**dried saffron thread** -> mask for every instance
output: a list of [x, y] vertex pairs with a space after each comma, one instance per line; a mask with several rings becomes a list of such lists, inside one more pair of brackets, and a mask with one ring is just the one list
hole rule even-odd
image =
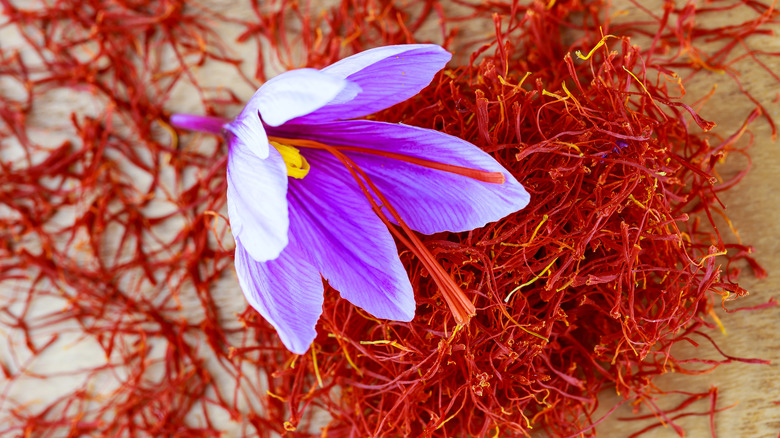
[[397, 160], [406, 162], [423, 167], [439, 170], [456, 174], [480, 181], [495, 184], [502, 184], [506, 181], [504, 175], [498, 172], [488, 172], [459, 166], [443, 164], [432, 160], [428, 160], [390, 152], [358, 147], [340, 146], [335, 146], [336, 150], [378, 155]]
[[[0, 327], [20, 340], [8, 355], [0, 355], [3, 434], [219, 436], [228, 426], [240, 436], [265, 436], [294, 429], [297, 436], [320, 436], [312, 414], [319, 409], [329, 413], [328, 435], [524, 435], [531, 426], [562, 436], [591, 432], [596, 394], [608, 385], [678, 430], [675, 418], [695, 407], [692, 403], [664, 415], [652, 378], [666, 371], [699, 372], [694, 363], [679, 361], [670, 348], [678, 342], [701, 337], [713, 297], [722, 303], [745, 293], [737, 283], [736, 262], [745, 261], [760, 275], [748, 244], [733, 244], [707, 225], [706, 207], [719, 216], [715, 195], [740, 181], [711, 182], [715, 161], [729, 153], [746, 154], [744, 128], [725, 137], [700, 134], [685, 122], [689, 110], [664, 104], [680, 98], [682, 88], [716, 70], [737, 81], [736, 70], [753, 60], [736, 52], [778, 18], [772, 7], [748, 1], [702, 8], [665, 2], [662, 15], [651, 12], [622, 21], [600, 1], [533, 3], [498, 1], [468, 5], [454, 13], [435, 1], [378, 3], [343, 0], [324, 13], [298, 2], [250, 3], [251, 13], [234, 20], [196, 1], [44, 2], [22, 8], [3, 0], [4, 30], [20, 32], [29, 48], [24, 57], [0, 47], [0, 75], [21, 91], [13, 96], [0, 91], [0, 202], [11, 210], [0, 217], [0, 291]], [[311, 356], [293, 360], [284, 353], [273, 330], [251, 311], [232, 310], [218, 284], [233, 275], [226, 221], [214, 222], [212, 213], [224, 209], [224, 149], [196, 136], [172, 144], [157, 129], [167, 110], [179, 112], [173, 91], [178, 83], [192, 82], [207, 114], [232, 114], [242, 99], [194, 70], [211, 65], [238, 70], [239, 62], [214, 26], [220, 23], [243, 29], [242, 40], [258, 42], [257, 80], [265, 80], [267, 59], [277, 57], [284, 68], [323, 67], [350, 53], [371, 47], [434, 38], [421, 32], [433, 21], [438, 39], [457, 54], [451, 69], [415, 99], [375, 116], [382, 120], [438, 129], [484, 146], [541, 198], [527, 213], [466, 234], [425, 236], [422, 242], [481, 309], [464, 332], [442, 324], [449, 320], [424, 266], [414, 254], [402, 253], [421, 303], [412, 325], [377, 321], [328, 293], [315, 356], [323, 387], [318, 386]], [[70, 334], [95, 344], [107, 361], [84, 371], [73, 392], [35, 404], [25, 403], [15, 390], [44, 373], [34, 367], [61, 350], [58, 343]], [[76, 113], [43, 130], [68, 132], [67, 139], [44, 145], [35, 111], [63, 91], [110, 105], [111, 113]], [[704, 29], [700, 17], [740, 7], [757, 11], [754, 19]], [[616, 36], [587, 61], [565, 62], [567, 52], [588, 52], [603, 39], [599, 29]], [[728, 249], [725, 274], [718, 276], [719, 259], [706, 256]], [[691, 397], [710, 402], [711, 419], [719, 408], [707, 392]], [[164, 200], [171, 208], [159, 217], [149, 208]], [[58, 226], [63, 211], [74, 211], [77, 219]], [[34, 312], [49, 299], [59, 304], [52, 311]], [[481, 23], [497, 33], [472, 36]], [[536, 278], [506, 302], [508, 292]], [[705, 52], [705, 40], [725, 43]]]
[[[48, 158], [39, 169], [41, 173], [35, 168], [30, 167], [21, 171], [7, 167], [9, 171], [6, 175], [10, 178], [21, 178], [17, 181], [25, 181], [31, 185], [38, 181], [45, 182], [37, 175], [47, 175], [43, 178], [62, 176], [62, 182], [84, 178], [84, 183], [80, 188], [89, 188], [93, 184], [99, 185], [108, 183], [107, 196], [99, 197], [84, 217], [84, 226], [98, 235], [92, 234], [89, 239], [90, 244], [96, 254], [103, 251], [104, 241], [99, 235], [105, 229], [107, 223], [124, 221], [122, 213], [109, 213], [104, 210], [109, 204], [103, 201], [113, 196], [122, 196], [125, 191], [132, 192], [131, 187], [120, 180], [104, 177], [112, 174], [116, 177], [116, 167], [104, 165], [99, 165], [102, 152], [99, 148], [121, 150], [121, 142], [131, 140], [111, 131], [113, 126], [109, 123], [102, 127], [100, 121], [88, 120], [78, 120], [74, 117], [73, 122], [74, 128], [84, 135], [80, 138], [89, 146], [94, 142], [97, 146], [94, 156], [88, 146], [85, 151], [71, 150], [76, 149], [76, 145], [66, 143]], [[69, 305], [81, 309], [60, 314], [58, 318], [46, 318], [41, 320], [48, 324], [55, 324], [70, 317], [76, 320], [83, 320], [85, 324], [82, 327], [86, 333], [93, 333], [102, 344], [101, 339], [108, 339], [109, 343], [105, 345], [108, 358], [120, 349], [119, 344], [113, 343], [115, 339], [125, 336], [122, 332], [126, 333], [128, 338], [139, 331], [142, 326], [122, 330], [122, 318], [115, 324], [113, 329], [105, 330], [101, 329], [100, 319], [103, 312], [98, 313], [92, 310], [90, 306], [100, 306], [97, 301], [120, 296], [113, 293], [106, 293], [104, 298], [100, 296], [100, 291], [106, 290], [89, 283], [95, 282], [99, 284], [108, 280], [120, 278], [114, 274], [109, 273], [111, 269], [129, 271], [135, 266], [139, 266], [150, 272], [147, 265], [143, 263], [143, 259], [149, 259], [153, 260], [158, 253], [151, 251], [145, 251], [141, 248], [139, 254], [143, 257], [140, 264], [132, 262], [123, 265], [113, 266], [119, 259], [98, 259], [100, 271], [94, 275], [89, 271], [94, 265], [87, 264], [80, 266], [68, 263], [69, 254], [60, 250], [59, 241], [47, 238], [46, 233], [52, 233], [55, 239], [60, 238], [53, 232], [44, 230], [31, 223], [33, 232], [43, 239], [42, 246], [46, 249], [46, 253], [41, 257], [23, 250], [13, 249], [17, 257], [22, 257], [20, 266], [30, 269], [39, 266], [44, 269], [43, 274], [37, 281], [45, 285], [49, 275], [55, 284], [61, 284], [58, 288], [52, 290], [54, 298], [58, 289], [68, 294], [78, 291], [82, 295], [90, 291], [98, 292], [91, 298], [83, 295], [80, 299], [69, 299]], [[128, 421], [137, 423], [130, 428], [148, 427], [152, 430], [161, 431], [158, 424], [144, 420], [144, 404], [152, 408], [153, 404], [139, 403], [129, 400], [112, 407], [108, 405], [103, 408], [105, 413], [110, 413], [116, 409], [121, 413], [116, 415], [116, 419], [109, 422], [97, 421], [89, 421], [90, 416], [83, 417], [76, 410], [92, 411], [94, 413], [91, 391], [76, 392], [76, 397], [84, 397], [80, 402], [78, 398], [64, 398], [54, 401], [50, 408], [43, 410], [39, 416], [27, 417], [30, 424], [26, 429], [31, 430], [36, 427], [73, 429], [74, 433], [80, 434], [89, 430], [120, 431], [129, 429], [116, 424]], [[23, 218], [28, 217], [33, 220], [38, 220], [44, 223], [53, 216], [45, 212], [55, 212], [62, 206], [79, 200], [79, 190], [64, 189], [68, 186], [63, 184], [51, 188], [47, 185], [43, 190], [38, 190], [37, 202], [28, 204], [31, 206], [20, 208]], [[185, 413], [189, 411], [187, 399], [196, 400], [200, 397], [200, 388], [205, 388], [200, 384], [192, 381], [190, 396], [179, 400], [171, 399], [166, 409], [169, 414], [169, 420], [177, 428], [181, 428], [183, 416], [179, 416], [178, 412]], [[22, 143], [28, 158], [46, 150], [42, 148], [38, 149], [30, 142], [23, 139]], [[66, 229], [61, 237], [68, 237], [68, 245], [74, 244], [78, 246], [77, 231], [81, 226], [77, 225], [73, 233]], [[154, 400], [159, 396], [164, 397], [168, 390], [164, 385], [157, 393], [149, 392], [143, 399]], [[107, 312], [112, 315], [121, 315], [139, 310], [134, 306], [128, 306], [122, 310], [121, 306], [115, 312]], [[145, 163], [130, 156], [130, 161], [138, 165], [143, 169], [158, 172], [160, 167], [147, 167]], [[17, 243], [22, 249], [26, 245], [25, 241], [30, 235], [22, 231], [17, 233]], [[130, 377], [126, 382], [128, 388], [137, 384], [139, 389], [143, 389], [144, 384], [142, 379], [134, 379]], [[45, 296], [44, 287], [38, 287], [30, 291], [30, 298]], [[54, 416], [61, 415], [66, 416], [75, 413], [84, 420], [74, 421], [69, 419], [57, 420]], [[120, 111], [124, 111], [130, 107], [123, 104], [121, 95], [109, 97], [115, 100]], [[32, 84], [31, 90], [39, 89], [48, 83], [44, 80], [34, 82], [30, 80], [27, 84]], [[131, 357], [137, 357], [138, 353], [131, 350], [130, 356], [120, 363], [133, 364], [138, 362]], [[43, 348], [39, 346], [34, 348], [35, 354], [45, 354], [52, 343], [47, 343]], [[54, 62], [49, 70], [55, 77], [60, 74], [61, 68]], [[124, 201], [129, 208], [134, 199], [140, 199], [134, 194], [130, 194]], [[163, 380], [163, 384], [168, 381], [168, 388], [176, 386], [183, 382], [175, 380]], [[193, 428], [193, 435], [204, 435], [210, 432], [197, 428]], [[62, 283], [79, 283], [75, 289], [63, 288]], [[122, 415], [123, 409], [138, 413], [135, 420], [132, 415]], [[146, 372], [146, 366], [136, 367], [139, 377]], [[118, 57], [124, 56], [120, 46], [113, 45]], [[63, 153], [70, 157], [68, 160], [56, 160], [57, 155]], [[124, 38], [129, 45], [134, 43], [133, 37], [127, 38], [123, 34], [118, 41]], [[16, 419], [24, 419], [24, 411], [15, 411]], [[90, 375], [97, 377], [102, 372], [100, 368], [96, 368]], [[145, 85], [137, 84], [130, 88], [134, 90], [143, 90]], [[24, 329], [34, 332], [38, 327], [27, 324]], [[4, 306], [2, 310], [7, 310], [9, 316], [14, 314], [13, 308]], [[171, 367], [172, 379], [178, 371], [179, 367]], [[67, 62], [73, 62], [75, 58], [68, 58], [63, 56], [59, 58]], [[113, 138], [106, 148], [108, 133], [112, 133]], [[149, 354], [144, 347], [137, 351], [142, 355]], [[18, 204], [9, 198], [4, 198], [4, 203], [7, 199], [9, 205]], [[11, 269], [14, 273], [15, 265], [6, 265], [4, 269]], [[155, 114], [154, 108], [150, 108], [144, 114]], [[123, 237], [123, 242], [132, 242], [132, 237]], [[126, 318], [131, 327], [136, 324], [131, 318]], [[102, 84], [98, 84], [98, 89], [111, 90]], [[18, 118], [10, 124], [18, 126], [21, 119]], [[83, 168], [76, 167], [73, 163], [85, 163]], [[28, 103], [33, 101], [33, 94], [29, 93]], [[6, 11], [12, 7], [5, 2], [4, 7]], [[28, 367], [30, 362], [20, 365], [23, 369]], [[110, 38], [116, 34], [107, 33], [103, 35]], [[34, 70], [33, 74], [40, 78], [40, 72]], [[11, 364], [15, 374], [19, 368]], [[17, 63], [22, 63], [18, 58], [10, 61]], [[154, 282], [154, 276], [147, 274], [148, 278]], [[91, 318], [98, 317], [97, 326]], [[140, 113], [133, 113], [131, 117], [138, 117]], [[179, 35], [185, 37], [192, 34], [185, 33]], [[59, 53], [63, 55], [67, 54], [67, 49]], [[131, 396], [136, 389], [126, 393]], [[180, 20], [179, 23], [186, 23], [186, 20]], [[103, 414], [97, 411], [98, 418]], [[133, 151], [131, 147], [124, 151]], [[116, 307], [108, 304], [107, 308]], [[188, 158], [180, 157], [186, 162]], [[169, 333], [181, 331], [176, 329]], [[11, 229], [19, 229], [12, 225]], [[79, 282], [79, 278], [87, 281]], [[24, 274], [17, 277], [25, 278]], [[122, 65], [120, 60], [116, 65]], [[113, 188], [114, 183], [119, 186]], [[135, 216], [141, 218], [143, 214]], [[7, 162], [3, 161], [4, 168]], [[61, 192], [65, 197], [60, 197]], [[140, 245], [140, 240], [135, 242]], [[24, 132], [23, 129], [16, 132]], [[187, 238], [186, 233], [182, 237]], [[149, 310], [154, 306], [148, 306]], [[74, 73], [79, 70], [73, 69]], [[186, 367], [180, 370], [185, 371]], [[45, 419], [51, 417], [49, 421]], [[24, 69], [23, 64], [20, 68]]]
[[[639, 206], [641, 207], [642, 205], [640, 202]], [[644, 207], [643, 206], [643, 208], [644, 208]]]

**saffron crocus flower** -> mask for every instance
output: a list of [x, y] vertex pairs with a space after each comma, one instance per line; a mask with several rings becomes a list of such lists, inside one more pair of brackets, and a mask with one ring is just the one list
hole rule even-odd
[[[235, 264], [240, 286], [250, 304], [275, 328], [286, 348], [302, 355], [316, 336], [315, 326], [323, 310], [323, 278], [345, 298], [378, 318], [410, 322], [416, 312], [413, 291], [390, 231], [396, 231], [391, 223], [426, 234], [444, 231], [460, 232], [483, 226], [522, 208], [530, 201], [527, 192], [497, 161], [467, 141], [429, 129], [358, 119], [410, 98], [424, 88], [452, 56], [437, 45], [399, 45], [373, 49], [354, 55], [323, 69], [290, 70], [264, 83], [234, 120], [176, 114], [170, 119], [175, 126], [225, 135], [228, 145], [228, 213], [235, 242]], [[445, 296], [459, 322], [466, 322], [475, 308], [445, 273], [438, 272], [440, 282], [458, 290]], [[418, 244], [430, 270], [433, 258]], [[410, 230], [405, 236], [416, 239]]]

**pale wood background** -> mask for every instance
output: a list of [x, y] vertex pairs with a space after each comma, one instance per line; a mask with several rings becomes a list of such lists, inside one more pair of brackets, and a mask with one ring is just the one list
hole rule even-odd
[[[727, 354], [739, 357], [772, 360], [772, 365], [733, 363], [722, 366], [710, 374], [695, 376], [669, 374], [656, 379], [659, 389], [704, 392], [712, 386], [718, 387], [718, 408], [737, 405], [717, 415], [715, 431], [719, 437], [777, 437], [780, 432], [780, 336], [778, 330], [780, 306], [759, 311], [727, 313], [718, 308], [717, 313], [727, 331], [725, 335], [717, 329], [707, 331]], [[768, 278], [758, 281], [746, 267], [739, 282], [750, 292], [749, 296], [728, 304], [729, 309], [759, 305], [773, 297], [780, 300], [780, 161], [777, 142], [772, 141], [769, 124], [761, 118], [749, 127], [756, 141], [750, 152], [754, 166], [741, 183], [732, 190], [723, 194], [721, 199], [742, 241], [755, 247], [755, 257], [769, 273]], [[698, 75], [698, 83], [685, 86], [692, 98], [707, 93], [715, 83], [718, 87], [716, 93], [700, 112], [702, 116], [719, 124], [714, 130], [725, 137], [736, 131], [755, 106], [741, 94], [731, 79], [721, 74]], [[766, 72], [751, 61], [736, 66], [743, 84], [764, 106], [773, 119], [780, 121], [780, 85]], [[622, 405], [612, 417], [597, 429], [602, 437], [623, 437], [639, 430], [652, 422], [623, 422], [616, 418], [631, 416], [632, 407]], [[751, 9], [741, 7], [729, 13], [706, 16], [702, 25], [738, 23], [757, 16]], [[686, 417], [678, 421], [690, 437], [711, 437], [709, 417]], [[749, 47], [770, 52], [780, 52], [780, 35], [754, 37], [748, 40]], [[675, 351], [680, 357], [719, 357], [712, 348], [704, 344], [699, 348], [681, 344]], [[732, 174], [745, 166], [745, 160], [731, 155], [718, 171], [725, 176]], [[654, 438], [679, 436], [672, 428], [659, 428], [645, 436]], [[780, 58], [761, 57], [775, 72], [780, 71]], [[707, 412], [709, 399], [694, 404], [691, 411]], [[672, 397], [659, 401], [659, 406], [674, 407], [681, 399]], [[607, 391], [602, 396], [605, 407], [619, 398]], [[736, 241], [725, 223], [719, 223], [724, 236]], [[616, 2], [615, 8], [625, 5], [627, 11], [635, 11], [628, 2]], [[649, 413], [648, 409], [642, 407], [637, 410], [640, 415]], [[773, 30], [780, 34], [780, 26], [774, 24]], [[649, 8], [650, 3], [641, 2]]]
[[[778, 331], [780, 307], [765, 310], [727, 314], [719, 310], [718, 314], [727, 330], [727, 336], [714, 329], [709, 333], [729, 355], [772, 360], [772, 365], [728, 364], [709, 374], [698, 376], [668, 374], [656, 380], [660, 389], [705, 392], [713, 385], [718, 386], [718, 407], [737, 405], [716, 416], [716, 430], [719, 437], [776, 437], [780, 431], [780, 352], [780, 337]], [[728, 304], [732, 308], [763, 304], [772, 296], [780, 298], [780, 221], [777, 216], [780, 211], [780, 160], [777, 153], [777, 145], [771, 141], [769, 125], [761, 118], [749, 127], [756, 140], [752, 152], [753, 168], [741, 184], [721, 197], [728, 214], [744, 242], [755, 246], [757, 258], [769, 272], [769, 278], [758, 282], [746, 268], [740, 282], [752, 294], [738, 302]], [[718, 123], [717, 131], [726, 137], [737, 129], [753, 108], [752, 104], [740, 94], [730, 79], [721, 74], [700, 75], [700, 82], [687, 87], [691, 97], [707, 93], [715, 82], [718, 86], [717, 92], [702, 111], [703, 116]], [[779, 85], [765, 72], [746, 61], [739, 66], [742, 82], [761, 101], [776, 120], [780, 120]], [[597, 429], [600, 437], [624, 437], [649, 423], [625, 422], [617, 419], [632, 415], [632, 407], [624, 406]], [[691, 437], [710, 436], [709, 417], [687, 417], [678, 421]], [[752, 38], [750, 44], [768, 51], [780, 51], [780, 44], [776, 35]], [[710, 348], [703, 346], [698, 349], [682, 345], [677, 351], [680, 356], [717, 357]], [[710, 19], [722, 22], [740, 21], [754, 12], [746, 7]], [[728, 175], [745, 165], [744, 161], [735, 159], [723, 164], [722, 173]], [[614, 2], [613, 8], [629, 15], [640, 13], [627, 1]], [[601, 397], [604, 412], [621, 398], [607, 390]], [[671, 428], [660, 428], [646, 435], [653, 438], [678, 436]], [[492, 32], [489, 26], [462, 29], [462, 34]], [[662, 397], [657, 404], [668, 408], [675, 405], [680, 399]], [[182, 99], [172, 111], [193, 111], [186, 99]], [[706, 412], [709, 402], [705, 400], [694, 405], [697, 411]], [[229, 84], [230, 80], [212, 73], [209, 83], [218, 80]], [[227, 42], [235, 32], [225, 28], [224, 38]], [[778, 59], [763, 58], [780, 70]], [[650, 411], [639, 405], [636, 414], [643, 415]], [[252, 90], [236, 89], [236, 93], [251, 95]], [[209, 72], [195, 72], [201, 78]], [[729, 233], [727, 227], [722, 227], [725, 236]], [[66, 354], [72, 356], [78, 353], [72, 350]], [[57, 388], [46, 388], [51, 392]]]

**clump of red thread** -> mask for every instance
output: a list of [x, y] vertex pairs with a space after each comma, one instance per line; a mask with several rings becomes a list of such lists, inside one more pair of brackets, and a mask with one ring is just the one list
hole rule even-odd
[[[731, 43], [733, 36], [761, 33], [763, 24], [776, 18], [774, 10], [746, 1], [760, 16], [724, 31], [695, 32], [694, 9], [666, 6], [663, 17], [652, 16], [654, 41], [647, 47], [635, 47], [623, 36], [648, 32], [647, 22], [608, 26], [599, 1], [521, 5], [517, 2], [495, 2], [452, 13], [435, 1], [378, 4], [345, 0], [323, 14], [291, 1], [253, 9], [255, 16], [238, 20], [220, 15], [195, 2], [170, 1], [62, 2], [26, 10], [4, 3], [4, 14], [41, 58], [38, 64], [2, 48], [0, 76], [23, 85], [24, 97], [0, 96], [1, 135], [21, 150], [21, 159], [1, 158], [0, 197], [11, 213], [2, 217], [0, 281], [15, 292], [0, 307], [0, 327], [22, 339], [10, 355], [2, 356], [1, 432], [20, 434], [216, 436], [226, 428], [244, 435], [268, 436], [274, 432], [319, 436], [323, 423], [328, 436], [444, 436], [523, 435], [533, 427], [559, 436], [591, 430], [597, 393], [610, 385], [633, 401], [653, 393], [652, 379], [670, 369], [685, 373], [688, 367], [670, 354], [670, 346], [700, 332], [715, 297], [742, 294], [734, 270], [722, 275], [718, 265], [744, 258], [761, 274], [746, 246], [729, 242], [707, 224], [720, 210], [715, 194], [737, 183], [713, 181], [713, 163], [738, 147], [741, 131], [726, 139], [704, 134], [712, 125], [680, 102], [676, 73], [693, 77], [705, 69], [731, 71], [733, 43], [708, 59], [698, 48], [704, 37]], [[374, 117], [441, 130], [474, 142], [498, 158], [532, 192], [532, 204], [521, 212], [469, 234], [422, 236], [423, 243], [477, 306], [469, 326], [458, 329], [438, 289], [419, 260], [400, 247], [419, 305], [412, 324], [377, 321], [328, 290], [317, 341], [307, 355], [298, 357], [286, 352], [271, 327], [249, 308], [237, 318], [225, 310], [216, 281], [232, 277], [231, 249], [224, 217], [224, 148], [170, 143], [164, 113], [176, 84], [188, 80], [199, 92], [206, 112], [224, 115], [241, 103], [232, 93], [200, 86], [193, 70], [206, 63], [239, 66], [211, 26], [220, 22], [246, 29], [239, 39], [263, 42], [286, 67], [322, 67], [349, 54], [378, 45], [416, 42], [429, 22], [440, 22], [439, 40], [453, 51], [457, 26], [466, 34], [471, 23], [495, 25], [495, 35], [467, 45], [471, 58], [456, 51], [456, 61], [419, 96]], [[8, 393], [35, 375], [34, 362], [57, 349], [61, 326], [98, 345], [106, 363], [70, 373], [84, 385], [45, 403], [17, 403]], [[107, 110], [88, 117], [78, 112], [60, 123], [72, 136], [55, 147], [31, 140], [32, 115], [48, 92], [73, 89], [87, 92]], [[49, 299], [61, 305], [42, 316], [34, 308]], [[654, 413], [673, 426], [676, 411]], [[315, 424], [315, 413], [325, 410], [331, 419]], [[714, 416], [716, 393], [691, 395], [691, 400], [709, 395]], [[161, 200], [168, 204], [164, 214], [150, 207]], [[745, 117], [745, 125], [762, 115], [759, 109]], [[75, 212], [71, 220], [57, 215], [68, 208]], [[159, 62], [170, 53], [176, 61], [172, 66]], [[266, 79], [259, 59], [256, 79]], [[113, 381], [110, 391], [95, 383]]]

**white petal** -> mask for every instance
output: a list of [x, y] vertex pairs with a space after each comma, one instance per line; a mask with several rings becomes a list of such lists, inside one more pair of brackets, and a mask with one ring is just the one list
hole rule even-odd
[[266, 132], [260, 119], [257, 115], [253, 118], [249, 116], [241, 118], [240, 115], [237, 119], [230, 123], [225, 125], [225, 128], [237, 138], [240, 138], [247, 149], [253, 153], [260, 159], [267, 159], [270, 147]]
[[247, 105], [245, 110], [259, 112], [264, 122], [271, 126], [278, 126], [293, 118], [305, 115], [320, 108], [330, 102], [343, 90], [347, 87], [348, 81], [337, 76], [327, 74], [315, 69], [299, 69], [286, 72], [266, 82], [255, 94]]
[[227, 171], [228, 188], [227, 192], [228, 210], [232, 233], [235, 239], [242, 242], [247, 251], [255, 261], [259, 262], [276, 259], [288, 243], [289, 217], [288, 213], [287, 192], [288, 177], [284, 160], [275, 148], [270, 147], [268, 158], [261, 160], [241, 138], [230, 135]]

